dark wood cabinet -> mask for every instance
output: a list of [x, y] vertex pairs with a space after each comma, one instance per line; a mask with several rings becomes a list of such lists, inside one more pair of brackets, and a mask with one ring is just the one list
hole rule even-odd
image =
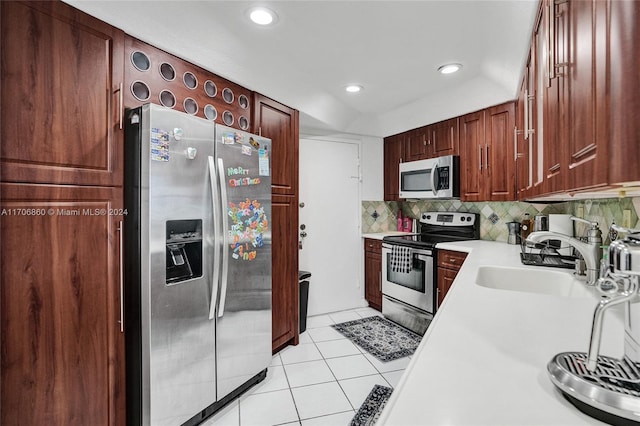
[[527, 70], [525, 68], [525, 76], [518, 93], [518, 97], [516, 101], [515, 114], [515, 134], [516, 142], [515, 146], [516, 152], [515, 154], [516, 196], [519, 200], [526, 196], [527, 192], [531, 185], [529, 172], [530, 164], [529, 160], [530, 158], [529, 146], [525, 137], [525, 119], [526, 85], [526, 74]]
[[488, 108], [485, 117], [485, 169], [488, 177], [485, 200], [496, 201], [510, 201], [515, 199], [515, 169], [514, 146], [515, 106], [513, 102], [503, 104]]
[[[609, 68], [610, 76], [610, 134], [609, 139], [611, 146], [608, 156], [609, 183], [614, 184], [629, 182], [640, 181], [640, 146], [638, 139], [640, 132], [640, 98], [639, 94], [640, 56], [631, 52], [637, 52], [640, 38], [640, 2], [634, 1], [612, 1], [607, 3], [610, 7], [610, 17], [609, 52], [610, 64]], [[599, 62], [597, 73], [603, 66]]]
[[405, 158], [405, 134], [401, 134], [388, 137], [384, 139], [384, 201], [399, 201], [399, 165]]
[[431, 133], [430, 126], [425, 126], [420, 128], [404, 133], [406, 142], [405, 142], [407, 154], [406, 155], [407, 161], [416, 161], [432, 157], [433, 147], [430, 138]]
[[364, 273], [365, 285], [365, 298], [368, 302], [369, 306], [379, 311], [382, 311], [382, 292], [381, 288], [382, 284], [382, 241], [380, 240], [365, 238], [364, 243], [365, 275]]
[[432, 147], [433, 153], [430, 157], [436, 157], [450, 155], [457, 155], [459, 152], [459, 137], [458, 118], [448, 119], [430, 126], [431, 130], [431, 135], [430, 144]]
[[[1, 183], [2, 216], [0, 234], [3, 244], [0, 297], [1, 301], [2, 367], [2, 425], [51, 425], [124, 425], [124, 336], [120, 329], [120, 275], [119, 228], [124, 215], [109, 215], [122, 207], [121, 188], [104, 187]], [[105, 214], [87, 214], [104, 209]]]
[[545, 7], [541, 17], [542, 22], [540, 26], [549, 34], [545, 40], [549, 63], [544, 72], [538, 76], [542, 81], [538, 84], [543, 101], [543, 141], [544, 145], [543, 162], [543, 180], [542, 193], [554, 193], [562, 191], [567, 188], [568, 168], [568, 149], [560, 149], [569, 138], [568, 95], [568, 84], [565, 76], [568, 62], [567, 54], [568, 29], [568, 2], [555, 4], [552, 0], [544, 0]]
[[507, 201], [515, 199], [515, 163], [514, 154], [515, 106], [513, 102], [509, 102], [480, 111], [466, 115], [460, 118], [461, 186], [461, 199], [465, 201]]
[[299, 120], [298, 111], [288, 107], [262, 95], [255, 93], [254, 97], [253, 132], [257, 134], [271, 139], [273, 152], [272, 161], [272, 194], [298, 195], [299, 131]]
[[483, 201], [485, 195], [483, 181], [485, 173], [485, 168], [483, 164], [483, 151], [485, 135], [485, 111], [480, 111], [468, 114], [460, 118], [460, 165], [461, 199], [467, 201]]
[[1, 209], [0, 239], [2, 243], [0, 301], [2, 359], [1, 376], [1, 424], [27, 424], [67, 425], [71, 424], [114, 425], [125, 424], [124, 338], [120, 328], [120, 233], [123, 173], [122, 92], [124, 33], [61, 2], [1, 2], [1, 138]]
[[577, 1], [568, 1], [568, 52], [566, 66], [560, 68], [560, 77], [568, 83], [569, 103], [569, 112], [568, 117], [570, 134], [568, 148], [569, 163], [568, 167], [569, 181], [569, 189], [580, 189], [606, 185], [608, 181], [608, 165], [609, 145], [607, 104], [608, 95], [606, 66], [607, 62], [608, 39], [607, 28], [609, 24], [608, 13], [609, 2], [601, 0]]
[[1, 17], [1, 59], [2, 67], [0, 112], [1, 130], [1, 177], [3, 181], [95, 185], [121, 185], [123, 176], [121, 105], [123, 68], [123, 32], [59, 2], [2, 2]]
[[298, 344], [299, 336], [299, 294], [298, 271], [298, 256], [297, 233], [291, 231], [297, 229], [298, 219], [298, 197], [294, 196], [274, 194], [272, 198], [272, 309], [272, 333], [273, 339], [272, 346], [274, 353], [290, 344]]
[[272, 331], [273, 337], [272, 348], [275, 352], [291, 344], [298, 345], [299, 337], [298, 231], [298, 152], [299, 148], [298, 111], [259, 94], [254, 94], [254, 132], [272, 140], [272, 284]]
[[439, 250], [437, 256], [437, 308], [439, 308], [443, 301], [467, 256], [466, 253], [447, 250]]

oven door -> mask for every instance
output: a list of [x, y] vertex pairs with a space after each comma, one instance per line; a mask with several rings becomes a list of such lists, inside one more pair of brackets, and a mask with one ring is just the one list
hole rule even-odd
[[383, 257], [382, 268], [382, 294], [424, 311], [433, 314], [435, 313], [434, 282], [434, 262], [433, 251], [429, 250], [410, 248], [410, 267], [407, 272], [402, 266], [398, 267], [398, 259], [393, 259], [393, 244], [383, 243], [382, 250]]

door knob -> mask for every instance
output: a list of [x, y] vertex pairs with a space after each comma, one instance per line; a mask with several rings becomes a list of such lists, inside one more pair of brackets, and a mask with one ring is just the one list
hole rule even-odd
[[304, 208], [305, 207], [305, 203], [304, 202], [300, 202], [299, 205], [300, 208]]
[[304, 230], [306, 229], [306, 225], [305, 224], [301, 224], [300, 226], [300, 230]]
[[302, 231], [301, 233], [300, 231], [300, 237], [305, 238], [307, 236], [307, 232], [306, 231]]

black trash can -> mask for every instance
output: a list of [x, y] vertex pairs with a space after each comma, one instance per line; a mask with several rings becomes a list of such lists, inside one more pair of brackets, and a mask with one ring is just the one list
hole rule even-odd
[[299, 332], [302, 333], [306, 330], [307, 314], [308, 303], [309, 285], [309, 278], [311, 277], [311, 273], [307, 271], [299, 271], [299, 282], [300, 286], [299, 305]]

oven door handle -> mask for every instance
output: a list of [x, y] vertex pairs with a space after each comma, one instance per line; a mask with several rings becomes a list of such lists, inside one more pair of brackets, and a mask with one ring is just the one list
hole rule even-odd
[[431, 255], [426, 255], [418, 254], [417, 257], [419, 260], [426, 261], [429, 259], [427, 258], [433, 258], [433, 256]]

